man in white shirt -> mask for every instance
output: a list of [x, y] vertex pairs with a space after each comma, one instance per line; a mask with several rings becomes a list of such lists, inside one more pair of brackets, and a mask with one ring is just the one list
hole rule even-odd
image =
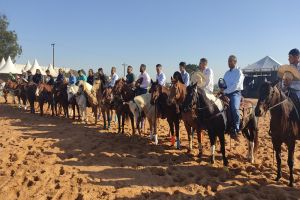
[[211, 68], [207, 67], [208, 62], [206, 58], [201, 58], [200, 61], [199, 66], [199, 70], [203, 73], [205, 77], [205, 82], [206, 80], [204, 87], [203, 85], [203, 89], [205, 89], [205, 90], [210, 92], [213, 93], [214, 86], [213, 77], [214, 76], [213, 72]]
[[115, 83], [119, 78], [117, 74], [116, 73], [116, 67], [112, 67], [111, 70], [111, 77], [109, 82], [108, 83], [109, 88], [110, 87], [114, 87]]
[[186, 63], [184, 62], [180, 62], [179, 64], [179, 68], [181, 75], [183, 81], [186, 86], [189, 86], [190, 78], [189, 74], [186, 70]]
[[225, 73], [224, 78], [227, 87], [224, 91], [224, 92], [228, 98], [229, 97], [230, 101], [230, 105], [229, 105], [231, 113], [232, 123], [231, 137], [234, 139], [237, 139], [237, 135], [240, 129], [240, 121], [239, 110], [241, 99], [241, 91], [243, 90], [243, 86], [244, 76], [242, 72], [239, 68], [236, 67], [237, 60], [236, 56], [232, 55], [230, 55], [228, 59], [228, 62], [229, 70]]
[[157, 81], [159, 85], [164, 86], [165, 86], [166, 81], [166, 77], [164, 73], [162, 71], [162, 66], [161, 64], [157, 64], [156, 66], [156, 70], [157, 74], [156, 77], [156, 81]]
[[140, 69], [141, 74], [139, 76], [137, 81], [136, 82], [136, 96], [144, 94], [148, 93], [147, 92], [148, 87], [151, 81], [150, 77], [146, 71], [146, 66], [145, 64], [141, 64]]

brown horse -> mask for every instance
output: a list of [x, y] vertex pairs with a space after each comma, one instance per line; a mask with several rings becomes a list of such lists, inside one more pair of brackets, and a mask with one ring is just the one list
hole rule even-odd
[[186, 95], [186, 88], [185, 84], [184, 84], [178, 80], [171, 78], [172, 82], [172, 86], [170, 88], [170, 94], [168, 100], [169, 104], [175, 104], [176, 106], [177, 112], [180, 110], [182, 120], [183, 120], [187, 132], [189, 143], [188, 153], [190, 153], [193, 147], [193, 137], [194, 131], [196, 131], [198, 140], [198, 146], [199, 152], [198, 156], [201, 157], [202, 155], [202, 138], [201, 131], [203, 128], [198, 122], [196, 113], [194, 109], [182, 111], [182, 109], [180, 109], [181, 106], [184, 102]]
[[300, 140], [299, 127], [299, 120], [298, 113], [291, 99], [287, 97], [284, 93], [277, 88], [276, 83], [265, 82], [261, 86], [259, 90], [259, 97], [255, 111], [256, 116], [263, 116], [269, 110], [271, 115], [270, 124], [270, 134], [272, 139], [272, 143], [275, 150], [277, 163], [277, 176], [275, 180], [279, 181], [281, 177], [281, 148], [282, 142], [286, 144], [288, 148], [288, 164], [290, 172], [289, 182], [289, 186], [293, 186], [294, 179], [293, 176], [294, 154], [296, 140]]
[[171, 145], [172, 147], [175, 143], [174, 128], [175, 126], [176, 140], [176, 145], [177, 149], [180, 149], [180, 136], [179, 131], [180, 115], [181, 114], [176, 112], [176, 105], [174, 104], [170, 104], [169, 105], [168, 100], [170, 93], [170, 89], [164, 86], [159, 85], [158, 83], [151, 80], [151, 86], [150, 90], [151, 96], [151, 104], [156, 106], [157, 113], [156, 114], [157, 116], [161, 116], [162, 118], [166, 117], [170, 128], [171, 136]]
[[38, 99], [40, 110], [40, 114], [42, 117], [44, 113], [43, 108], [44, 103], [48, 103], [51, 106], [52, 116], [54, 116], [54, 101], [53, 90], [53, 86], [49, 85], [45, 83], [40, 83], [37, 87], [36, 92], [35, 94]]
[[113, 106], [116, 111], [117, 116], [118, 120], [118, 133], [120, 133], [121, 131], [121, 120], [122, 122], [122, 133], [124, 134], [124, 124], [126, 117], [130, 117], [132, 129], [132, 134], [135, 134], [134, 119], [133, 113], [130, 110], [129, 106], [126, 102], [132, 101], [135, 96], [135, 94], [131, 86], [128, 85], [124, 79], [120, 79], [116, 81], [115, 85], [112, 90], [113, 94]]
[[[18, 83], [14, 81], [10, 80], [8, 80], [5, 85], [5, 88], [4, 89], [9, 93], [13, 95], [13, 104], [17, 104], [16, 103], [15, 97], [18, 97], [19, 98], [19, 94], [18, 96], [19, 92]], [[21, 104], [20, 99], [19, 100], [19, 105]], [[7, 97], [5, 98], [6, 100], [7, 103]]]
[[57, 108], [58, 104], [63, 108], [64, 112], [64, 116], [67, 118], [69, 118], [68, 106], [69, 106], [68, 98], [68, 94], [67, 89], [68, 83], [65, 82], [61, 84], [54, 89], [54, 93], [55, 113], [57, 117], [58, 115]]
[[113, 97], [112, 88], [110, 87], [106, 87], [108, 88], [105, 88], [101, 96], [97, 98], [99, 99], [98, 101], [100, 105], [101, 109], [101, 111], [103, 118], [104, 125], [103, 127], [104, 129], [108, 129], [110, 128], [111, 116], [112, 105]]

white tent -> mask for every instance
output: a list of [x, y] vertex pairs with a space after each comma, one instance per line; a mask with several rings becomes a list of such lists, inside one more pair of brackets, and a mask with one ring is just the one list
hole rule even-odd
[[248, 67], [243, 68], [244, 71], [274, 71], [278, 69], [278, 68], [281, 64], [271, 57], [269, 56], [267, 56], [252, 64], [247, 66]]
[[21, 71], [16, 68], [11, 59], [10, 56], [9, 56], [5, 64], [0, 70], [0, 74], [10, 74], [8, 73], [17, 74], [21, 74]]
[[23, 70], [23, 71], [27, 72], [26, 71], [30, 70], [32, 66], [31, 65], [29, 60], [28, 60]]
[[51, 64], [49, 64], [48, 68], [46, 69], [50, 71], [50, 73], [53, 77], [57, 77], [58, 74], [55, 70]]
[[16, 69], [22, 72], [24, 71], [25, 64], [16, 64], [15, 62], [15, 65]]
[[33, 75], [35, 74], [37, 69], [39, 69], [40, 70], [42, 75], [46, 75], [46, 73], [44, 71], [39, 65], [36, 59], [35, 59], [33, 64], [31, 68], [30, 67], [30, 71], [31, 71]]
[[0, 64], [0, 70], [5, 64], [5, 59], [3, 57]]

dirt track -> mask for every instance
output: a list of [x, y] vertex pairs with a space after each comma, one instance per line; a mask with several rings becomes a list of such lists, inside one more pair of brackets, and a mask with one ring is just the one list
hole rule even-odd
[[[181, 126], [181, 135], [183, 148], [179, 150], [169, 146], [167, 122], [161, 122], [159, 141], [159, 145], [155, 146], [146, 135], [133, 137], [129, 135], [117, 135], [114, 123], [110, 131], [101, 130], [102, 120], [97, 126], [80, 124], [71, 120], [56, 117], [33, 115], [19, 109], [12, 105], [0, 104], [0, 199], [155, 199], [242, 199], [246, 200], [263, 199], [300, 199], [300, 142], [297, 142], [295, 158], [295, 188], [287, 188], [288, 178], [287, 153], [285, 145], [283, 149], [283, 177], [279, 183], [274, 182], [275, 174], [275, 164], [273, 165], [271, 142], [267, 134], [268, 126], [268, 117], [259, 120], [260, 133], [259, 140], [260, 144], [255, 164], [249, 164], [246, 159], [247, 147], [246, 139], [241, 139], [241, 143], [232, 142], [230, 149], [228, 136], [226, 148], [229, 159], [229, 171], [223, 170], [220, 154], [218, 153], [216, 165], [212, 166], [208, 164], [209, 147], [207, 134], [204, 138], [204, 156], [201, 163], [196, 156], [197, 154], [196, 138], [194, 142], [196, 147], [193, 156], [187, 155], [187, 137], [183, 126]], [[130, 129], [126, 128], [126, 133], [130, 133]]]

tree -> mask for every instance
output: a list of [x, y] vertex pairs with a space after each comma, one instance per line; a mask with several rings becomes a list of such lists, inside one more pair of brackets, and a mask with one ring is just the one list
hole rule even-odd
[[18, 44], [18, 38], [16, 33], [17, 32], [8, 30], [9, 23], [7, 17], [4, 15], [0, 15], [0, 59], [4, 57], [6, 59], [7, 59], [9, 55], [14, 62], [15, 60], [15, 58], [20, 55], [21, 55], [22, 51], [22, 47]]
[[194, 64], [187, 64], [186, 67], [186, 71], [191, 75], [193, 72], [198, 71], [198, 65]]

